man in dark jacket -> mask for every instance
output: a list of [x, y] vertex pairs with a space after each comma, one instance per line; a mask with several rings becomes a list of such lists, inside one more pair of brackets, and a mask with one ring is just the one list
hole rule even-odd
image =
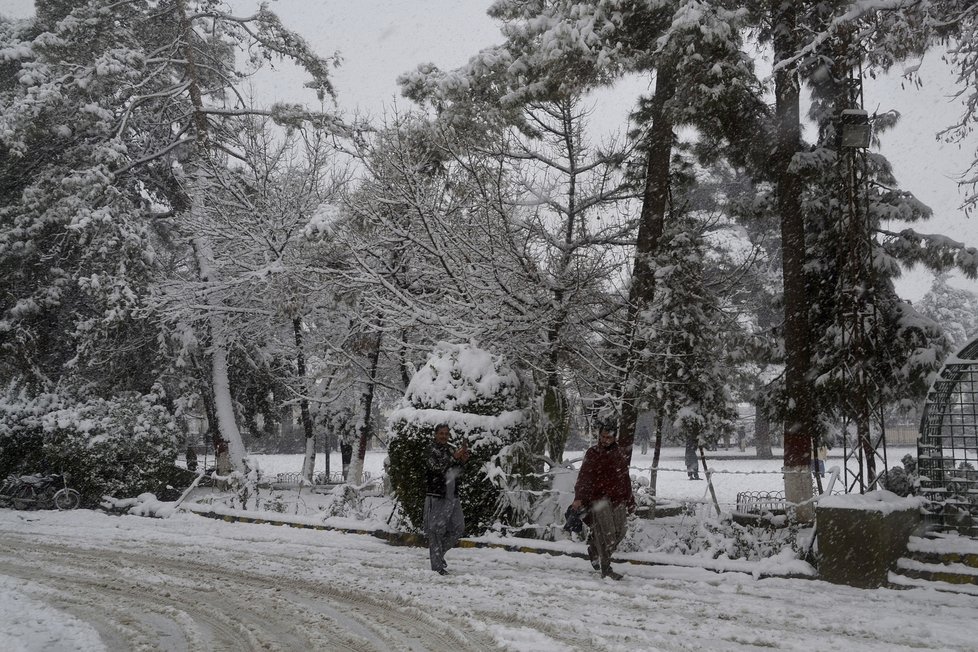
[[439, 424], [435, 430], [434, 441], [429, 449], [426, 471], [426, 480], [427, 488], [424, 509], [424, 525], [428, 540], [430, 561], [432, 570], [443, 575], [448, 574], [444, 557], [446, 552], [457, 544], [464, 531], [464, 520], [458, 496], [458, 486], [457, 481], [462, 472], [464, 463], [469, 459], [469, 452], [464, 445], [453, 452], [449, 447], [449, 428], [447, 424]]
[[627, 516], [635, 507], [628, 467], [628, 461], [623, 451], [617, 444], [614, 431], [609, 425], [602, 425], [599, 430], [598, 443], [587, 450], [575, 487], [575, 499], [571, 506], [575, 509], [585, 508], [587, 512], [586, 521], [590, 527], [587, 540], [589, 557], [594, 568], [601, 571], [601, 576], [619, 580], [623, 577], [611, 569], [611, 558], [625, 534]]

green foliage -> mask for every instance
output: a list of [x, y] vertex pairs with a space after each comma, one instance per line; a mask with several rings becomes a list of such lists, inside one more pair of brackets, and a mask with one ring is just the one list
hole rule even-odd
[[[555, 521], [551, 513], [560, 507], [555, 507], [556, 494], [549, 491], [547, 474], [542, 473], [542, 465], [534, 462], [538, 459], [533, 455], [529, 442], [524, 440], [503, 447], [492, 460], [492, 464], [487, 466], [489, 478], [497, 489], [498, 497], [496, 511], [499, 524], [521, 528], [533, 524], [537, 526], [544, 526]], [[541, 530], [536, 527], [529, 527], [519, 536], [532, 536], [531, 532]], [[559, 516], [563, 518], [562, 509]]]
[[[399, 505], [404, 516], [413, 528], [421, 530], [423, 524], [423, 507], [426, 490], [426, 461], [427, 449], [433, 440], [434, 426], [414, 427], [404, 422], [393, 424], [388, 451], [390, 462], [388, 472], [395, 499]], [[450, 442], [454, 446], [459, 442]]]
[[77, 403], [63, 396], [48, 393], [32, 399], [8, 392], [0, 408], [0, 474], [42, 471], [69, 473], [71, 486], [81, 493], [84, 504], [94, 505], [105, 495], [120, 497], [133, 496], [146, 492], [162, 493], [168, 484], [177, 454], [177, 428], [170, 414], [160, 403], [156, 395], [129, 395], [107, 399], [92, 399]]
[[893, 467], [885, 473], [883, 480], [883, 485], [885, 489], [899, 496], [904, 497], [911, 495], [913, 492], [913, 484], [912, 480], [903, 467]]

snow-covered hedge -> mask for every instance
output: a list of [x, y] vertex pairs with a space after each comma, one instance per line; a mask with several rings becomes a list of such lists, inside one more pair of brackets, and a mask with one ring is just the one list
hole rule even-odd
[[493, 459], [503, 447], [519, 441], [525, 434], [527, 416], [520, 403], [520, 382], [518, 376], [504, 365], [500, 358], [474, 345], [462, 345], [439, 342], [425, 365], [414, 375], [400, 404], [388, 417], [390, 434], [389, 451], [390, 463], [389, 474], [395, 498], [410, 525], [417, 529], [422, 528], [424, 499], [426, 491], [426, 459], [436, 425], [447, 423], [451, 430], [451, 447], [456, 447], [465, 441], [471, 453], [460, 487], [460, 495], [468, 533], [475, 533], [487, 530], [497, 518], [500, 504], [498, 487], [491, 480], [495, 465]]
[[85, 504], [97, 504], [103, 495], [130, 497], [146, 492], [161, 492], [169, 481], [177, 454], [177, 427], [170, 413], [160, 402], [160, 396], [135, 394], [108, 399], [94, 398], [78, 402], [60, 394], [44, 394], [31, 398], [9, 390], [0, 400], [0, 475], [40, 471], [69, 473], [71, 486], [81, 493]]

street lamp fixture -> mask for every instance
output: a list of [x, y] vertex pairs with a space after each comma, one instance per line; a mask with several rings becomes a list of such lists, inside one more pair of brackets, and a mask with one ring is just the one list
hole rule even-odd
[[842, 148], [869, 148], [872, 132], [868, 114], [864, 109], [847, 109], [842, 111], [840, 128], [841, 132], [840, 144]]

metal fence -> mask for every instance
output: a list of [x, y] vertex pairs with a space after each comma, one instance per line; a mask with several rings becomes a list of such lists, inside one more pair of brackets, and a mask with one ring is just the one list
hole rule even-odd
[[766, 491], [749, 491], [739, 492], [736, 497], [736, 511], [743, 514], [761, 515], [766, 513], [779, 514], [784, 514], [786, 511], [786, 501], [784, 492], [779, 490], [774, 492]]

